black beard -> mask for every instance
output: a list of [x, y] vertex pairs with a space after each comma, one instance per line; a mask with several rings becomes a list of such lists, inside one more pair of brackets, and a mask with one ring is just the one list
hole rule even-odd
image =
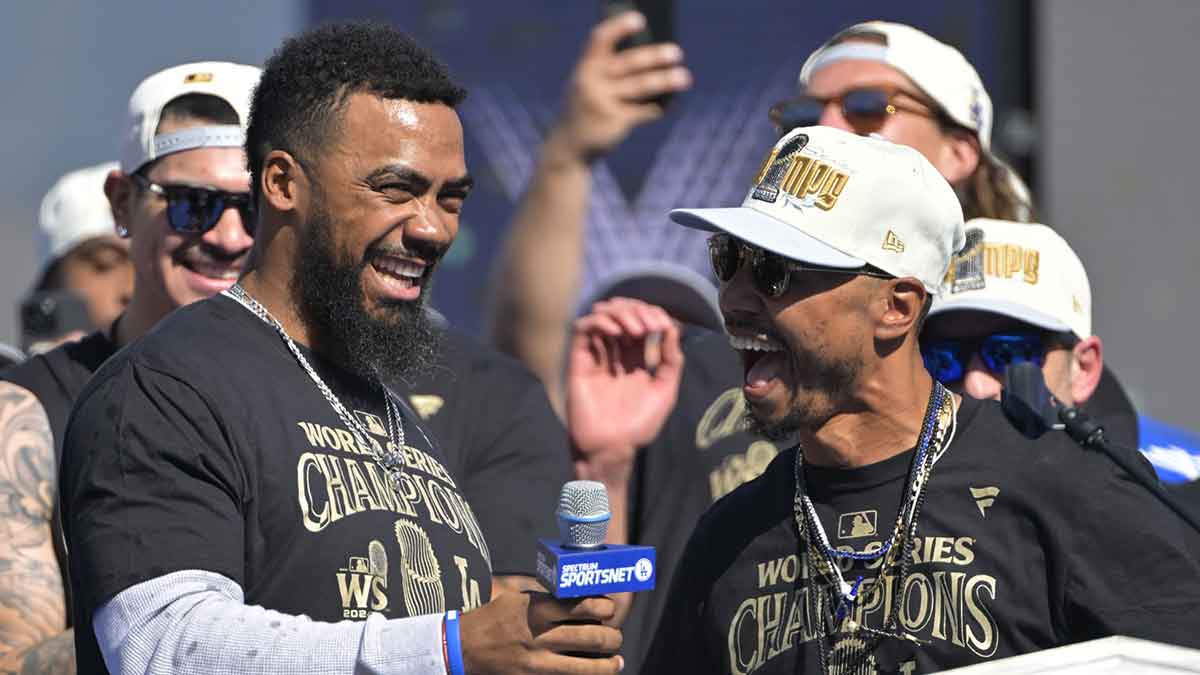
[[788, 350], [789, 367], [796, 387], [789, 409], [782, 419], [774, 420], [759, 419], [752, 407], [747, 407], [744, 423], [749, 432], [775, 442], [794, 441], [798, 432], [806, 431], [811, 432], [820, 428], [837, 412], [845, 410], [855, 384], [864, 368], [860, 358], [835, 360], [822, 353], [800, 353], [794, 350]]
[[425, 308], [429, 287], [429, 276], [425, 278], [419, 299], [412, 301], [381, 303], [379, 317], [367, 311], [360, 275], [373, 258], [372, 249], [368, 249], [362, 261], [355, 261], [337, 253], [332, 235], [334, 225], [331, 215], [318, 203], [312, 217], [304, 228], [290, 290], [297, 310], [309, 329], [313, 348], [357, 376], [389, 383], [410, 378], [430, 368], [439, 353], [441, 332], [430, 319]]

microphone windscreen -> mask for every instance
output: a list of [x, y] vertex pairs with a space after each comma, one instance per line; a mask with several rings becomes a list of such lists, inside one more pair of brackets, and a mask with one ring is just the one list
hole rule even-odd
[[1004, 388], [1002, 394], [1002, 409], [1013, 425], [1024, 435], [1029, 438], [1038, 438], [1050, 428], [1049, 416], [1053, 414], [1053, 409], [1040, 367], [1031, 362], [1017, 362], [1007, 366], [1004, 375]]
[[557, 513], [562, 545], [571, 548], [592, 548], [603, 544], [611, 514], [606, 490], [603, 484], [595, 481], [578, 480], [565, 483], [561, 491]]

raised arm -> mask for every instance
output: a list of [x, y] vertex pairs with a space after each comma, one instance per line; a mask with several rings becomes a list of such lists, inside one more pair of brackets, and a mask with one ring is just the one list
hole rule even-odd
[[52, 433], [45, 411], [36, 397], [26, 389], [8, 382], [0, 382], [0, 673], [75, 673], [73, 633], [67, 629], [64, 586], [53, 543], [52, 522], [57, 493], [57, 471]]
[[644, 102], [663, 93], [680, 91], [690, 86], [691, 76], [682, 64], [682, 51], [674, 44], [659, 44], [616, 51], [617, 43], [640, 30], [646, 20], [639, 14], [630, 11], [596, 25], [568, 84], [562, 112], [543, 145], [532, 181], [517, 209], [502, 256], [495, 271], [490, 326], [495, 344], [526, 363], [546, 386], [556, 410], [562, 411], [561, 372], [569, 322], [580, 282], [586, 214], [592, 183], [592, 163], [618, 145], [636, 126], [662, 117], [663, 111], [659, 104]]
[[664, 309], [638, 300], [619, 297], [596, 303], [591, 313], [575, 321], [568, 372], [566, 410], [577, 478], [603, 482], [608, 492], [612, 514], [606, 541], [617, 544], [627, 543], [629, 485], [637, 450], [657, 437], [677, 400], [684, 362], [678, 327]]

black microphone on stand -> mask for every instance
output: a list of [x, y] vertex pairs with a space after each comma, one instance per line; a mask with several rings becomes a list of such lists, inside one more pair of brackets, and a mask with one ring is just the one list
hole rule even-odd
[[1033, 362], [1020, 362], [1007, 365], [1004, 375], [1005, 382], [1001, 404], [1006, 417], [1026, 438], [1037, 439], [1049, 430], [1063, 430], [1083, 448], [1101, 451], [1120, 466], [1137, 482], [1147, 489], [1200, 534], [1200, 523], [1170, 495], [1165, 490], [1160, 482], [1134, 461], [1133, 455], [1137, 450], [1117, 446], [1108, 440], [1102, 426], [1077, 407], [1064, 405], [1053, 397], [1046, 387], [1041, 369]]

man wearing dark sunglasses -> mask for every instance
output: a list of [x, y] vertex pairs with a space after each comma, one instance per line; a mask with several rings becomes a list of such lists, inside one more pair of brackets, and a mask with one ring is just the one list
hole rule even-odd
[[958, 50], [908, 25], [875, 20], [855, 25], [838, 33], [810, 55], [800, 71], [798, 96], [776, 103], [768, 113], [780, 134], [798, 126], [821, 125], [837, 127], [862, 135], [873, 134], [918, 149], [956, 189], [966, 218], [987, 217], [1026, 221], [1032, 212], [1030, 194], [1014, 171], [994, 154], [989, 146], [994, 118], [991, 100], [976, 70]]
[[927, 368], [934, 377], [956, 391], [981, 399], [1000, 399], [1005, 368], [1016, 362], [1032, 362], [1042, 368], [1048, 388], [1055, 397], [1068, 405], [1083, 404], [1095, 393], [1103, 372], [1102, 340], [1091, 333], [1091, 298], [1089, 281], [1082, 262], [1063, 238], [1045, 225], [985, 219], [967, 221], [967, 246], [952, 266], [947, 283], [949, 292], [935, 302], [921, 336], [921, 352]]
[[947, 293], [935, 302], [921, 334], [921, 352], [929, 373], [954, 391], [981, 399], [1001, 400], [1005, 369], [1013, 363], [1031, 362], [1041, 367], [1048, 389], [1063, 404], [1082, 407], [1104, 427], [1110, 440], [1125, 448], [1140, 448], [1166, 484], [1181, 485], [1200, 477], [1200, 450], [1193, 436], [1137, 412], [1105, 368], [1101, 338], [1092, 333], [1091, 287], [1084, 265], [1067, 242], [1047, 226], [977, 218], [967, 222], [967, 245], [952, 265], [947, 281]]
[[[760, 477], [737, 488], [708, 511], [694, 530], [667, 596], [667, 605], [642, 672], [755, 673], [931, 672], [1118, 633], [1189, 645], [1200, 644], [1200, 563], [1188, 553], [1196, 536], [1145, 490], [1131, 489], [1118, 467], [1059, 434], [1029, 441], [1009, 423], [996, 403], [957, 396], [929, 377], [917, 337], [964, 236], [961, 208], [951, 188], [928, 161], [912, 149], [826, 127], [805, 127], [786, 134], [771, 151], [740, 208], [674, 210], [671, 219], [685, 226], [712, 231], [711, 249], [729, 341], [741, 357], [749, 423], [764, 437], [799, 441], [776, 457]], [[597, 358], [620, 351], [620, 335], [596, 328]], [[1159, 592], [1163, 578], [1172, 580], [1171, 593]]]
[[242, 146], [250, 96], [260, 70], [254, 67], [217, 61], [174, 66], [147, 77], [132, 93], [121, 140], [119, 167], [109, 172], [103, 186], [119, 235], [129, 239], [135, 289], [123, 314], [109, 327], [29, 360], [4, 374], [0, 389], [0, 451], [5, 459], [0, 464], [15, 469], [0, 476], [4, 490], [21, 497], [29, 507], [0, 515], [9, 531], [24, 533], [0, 553], [0, 587], [17, 589], [0, 597], [0, 670], [22, 670], [22, 664], [48, 664], [53, 672], [75, 672], [71, 608], [65, 548], [58, 511], [57, 480], [67, 420], [75, 399], [101, 364], [123, 346], [139, 338], [172, 310], [231, 286], [250, 247], [253, 222], [246, 212], [249, 183]]
[[[768, 114], [780, 135], [796, 126], [821, 124], [867, 136], [873, 134], [920, 151], [954, 187], [967, 215], [1021, 220], [1029, 217], [1033, 205], [1020, 179], [991, 150], [992, 102], [976, 70], [958, 50], [910, 26], [887, 22], [866, 22], [842, 30], [810, 54], [799, 77], [797, 96], [774, 105]], [[737, 361], [722, 336], [706, 336], [683, 345], [687, 360], [674, 409], [659, 425], [640, 435], [656, 439], [638, 453], [627, 449], [631, 433], [614, 450], [591, 442], [614, 437], [619, 424], [593, 425], [598, 434], [579, 424], [575, 436], [587, 460], [611, 465], [615, 456], [636, 457], [636, 466], [626, 467], [631, 501], [630, 532], [634, 542], [657, 545], [664, 577], [684, 545], [684, 539], [705, 508], [738, 485], [759, 475], [782, 445], [748, 434], [735, 423], [745, 406], [740, 393]], [[655, 625], [664, 597], [660, 592], [638, 595], [628, 626], [642, 620]], [[604, 317], [635, 329], [645, 322], [631, 311]], [[629, 630], [627, 648], [635, 657], [640, 649], [636, 630]], [[671, 495], [678, 508], [658, 508], [657, 501], [661, 495]], [[641, 339], [632, 329], [629, 338]]]

